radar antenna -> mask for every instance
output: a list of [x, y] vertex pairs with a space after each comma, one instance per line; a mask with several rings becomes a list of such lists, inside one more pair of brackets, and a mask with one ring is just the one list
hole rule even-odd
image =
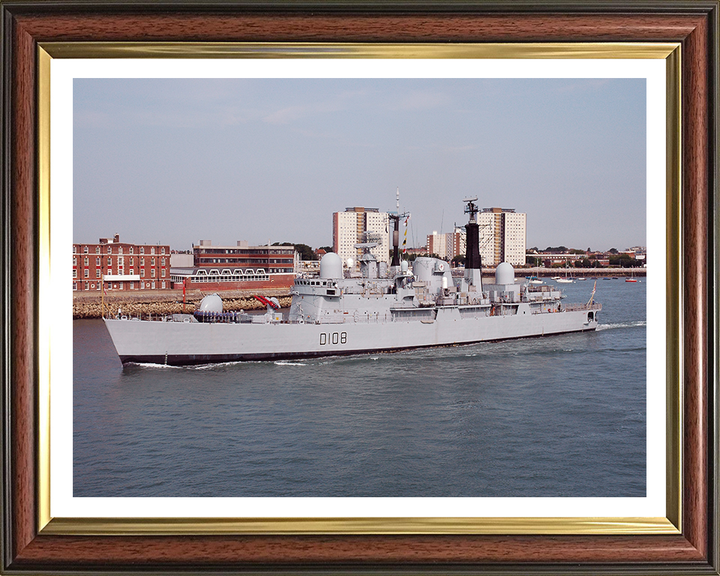
[[467, 204], [463, 212], [470, 215], [469, 222], [474, 223], [478, 222], [476, 216], [479, 211], [475, 203], [479, 199], [476, 197], [467, 198], [463, 199], [463, 202]]

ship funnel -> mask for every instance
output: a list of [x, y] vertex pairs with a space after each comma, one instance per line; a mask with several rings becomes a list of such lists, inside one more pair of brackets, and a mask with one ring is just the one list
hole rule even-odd
[[478, 198], [469, 198], [464, 200], [467, 204], [464, 212], [469, 214], [469, 220], [465, 227], [466, 229], [466, 250], [465, 277], [469, 283], [475, 286], [482, 292], [481, 280], [482, 266], [479, 248], [479, 225], [477, 222], [477, 217], [478, 209], [475, 202]]

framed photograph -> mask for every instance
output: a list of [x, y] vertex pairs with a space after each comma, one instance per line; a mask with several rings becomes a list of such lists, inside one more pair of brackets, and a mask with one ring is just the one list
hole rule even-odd
[[[655, 7], [636, 3], [523, 6], [499, 4], [258, 4], [154, 3], [133, 4], [3, 2], [3, 288], [3, 572], [120, 571], [313, 572], [419, 571], [522, 572], [602, 572], [718, 573], [717, 453], [717, 188], [717, 2], [677, 2]], [[77, 384], [73, 398], [72, 328], [67, 247], [72, 244], [73, 197], [88, 181], [129, 203], [142, 201], [109, 181], [117, 167], [103, 168], [101, 148], [92, 144], [91, 130], [106, 131], [117, 148], [132, 146], [108, 119], [123, 106], [134, 114], [173, 115], [171, 107], [141, 109], [152, 90], [187, 95], [201, 108], [210, 100], [231, 125], [241, 125], [250, 139], [266, 135], [252, 130], [253, 116], [276, 128], [278, 143], [289, 138], [280, 128], [313, 106], [337, 108], [338, 97], [359, 101], [379, 120], [383, 103], [403, 93], [402, 102], [419, 123], [423, 109], [454, 88], [457, 102], [477, 87], [507, 101], [504, 81], [539, 102], [591, 86], [599, 103], [615, 97], [631, 103], [627, 119], [612, 119], [636, 130], [647, 168], [637, 177], [646, 189], [648, 252], [654, 254], [648, 268], [647, 386], [626, 402], [639, 402], [637, 422], [619, 421], [610, 447], [598, 432], [592, 459], [634, 450], [621, 439], [641, 429], [640, 468], [623, 479], [600, 474], [569, 494], [533, 470], [527, 487], [506, 483], [506, 492], [468, 488], [468, 471], [446, 469], [443, 490], [418, 488], [436, 468], [420, 465], [422, 448], [408, 447], [407, 431], [389, 432], [414, 458], [384, 460], [408, 468], [404, 484], [377, 489], [390, 475], [383, 468], [367, 478], [348, 475], [312, 445], [306, 454], [274, 454], [286, 467], [281, 488], [268, 491], [263, 481], [269, 448], [264, 445], [259, 468], [240, 471], [221, 449], [217, 471], [243, 480], [245, 491], [213, 483], [201, 473], [153, 493], [154, 475], [166, 486], [173, 473], [193, 474], [192, 465], [154, 465], [153, 450], [126, 438], [129, 447], [86, 443], [89, 436], [105, 439], [100, 428], [83, 430]], [[291, 418], [282, 397], [260, 393], [251, 409], [274, 415], [257, 434], [293, 434], [314, 419]], [[133, 455], [132, 471], [95, 460], [104, 477], [81, 473], [86, 455], [126, 450]], [[299, 474], [313, 479], [333, 476], [351, 479], [352, 488], [330, 483], [318, 491], [298, 489]], [[135, 419], [142, 436], [153, 437], [144, 396], [137, 394]], [[246, 89], [246, 110], [223, 108], [222, 91]], [[152, 170], [153, 162], [141, 166], [142, 145], [123, 161], [131, 169]], [[304, 136], [310, 130], [338, 143], [328, 124], [298, 128]], [[626, 161], [633, 142], [616, 142], [614, 162]], [[504, 466], [520, 466], [525, 451], [508, 463], [495, 459], [497, 484]], [[209, 132], [214, 118], [201, 114], [190, 121]], [[471, 450], [454, 422], [457, 451]], [[367, 370], [361, 373], [384, 389], [389, 381]], [[350, 368], [316, 364], [312, 370], [336, 372]], [[316, 144], [312, 153], [333, 158], [333, 151]], [[220, 147], [202, 156], [211, 165], [218, 160]], [[443, 366], [458, 365], [455, 356], [435, 359]], [[261, 105], [272, 98], [277, 103], [272, 114]], [[194, 374], [182, 391], [192, 394]], [[229, 378], [256, 377], [248, 370]], [[436, 148], [425, 157], [443, 160]], [[488, 423], [487, 437], [501, 433]], [[186, 443], [197, 437], [179, 430]], [[400, 105], [387, 107], [397, 118]]]

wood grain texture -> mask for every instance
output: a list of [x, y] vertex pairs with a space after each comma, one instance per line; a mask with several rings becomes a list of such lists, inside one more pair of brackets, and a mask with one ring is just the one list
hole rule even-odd
[[624, 14], [591, 16], [552, 14], [521, 16], [517, 14], [471, 15], [455, 15], [431, 14], [394, 16], [319, 14], [301, 16], [293, 14], [202, 15], [184, 14], [155, 14], [85, 15], [81, 14], [56, 16], [43, 14], [18, 16], [18, 25], [40, 41], [138, 40], [191, 41], [279, 41], [409, 42], [596, 41], [659, 41], [686, 37], [698, 26], [700, 18], [696, 15], [682, 16], [646, 16], [639, 27], [637, 17]]
[[35, 537], [35, 418], [34, 385], [36, 373], [35, 366], [35, 272], [35, 141], [34, 118], [35, 89], [34, 84], [34, 44], [32, 36], [22, 32], [14, 35], [13, 50], [16, 61], [12, 86], [13, 107], [11, 193], [11, 219], [12, 223], [10, 292], [11, 300], [11, 379], [12, 391], [10, 408], [13, 416], [11, 423], [12, 443], [11, 447], [13, 471], [12, 479], [13, 529], [14, 533], [13, 550], [16, 555]]
[[[711, 164], [708, 156], [710, 51], [711, 37], [707, 13], [629, 14], [551, 14], [407, 13], [401, 14], [271, 13], [226, 11], [222, 13], [156, 12], [101, 14], [87, 11], [17, 12], [14, 31], [13, 232], [20, 241], [13, 255], [13, 294], [18, 298], [13, 323], [13, 542], [13, 568], [26, 572], [47, 568], [86, 569], [101, 567], [185, 568], [322, 569], [329, 567], [431, 567], [532, 565], [536, 567], [587, 564], [626, 570], [641, 563], [708, 572], [708, 546], [711, 530], [708, 524], [708, 409], [707, 290], [708, 224], [707, 217]], [[35, 522], [34, 479], [34, 306], [33, 291], [35, 210], [34, 205], [34, 41], [80, 41], [84, 40], [246, 41], [405, 42], [596, 41], [683, 41], [684, 169], [685, 320], [685, 486], [683, 506], [685, 533], [681, 536], [578, 537], [506, 536], [397, 536], [107, 537], [36, 536]]]
[[642, 561], [666, 562], [699, 562], [704, 558], [682, 537], [598, 537], [486, 536], [481, 537], [459, 536], [354, 536], [254, 537], [40, 537], [24, 551], [17, 566], [40, 567], [44, 564], [69, 559], [78, 566], [118, 565], [138, 560], [151, 565], [198, 565], [206, 568], [231, 565], [290, 564], [446, 563], [458, 564], [529, 563], [626, 563]]
[[683, 63], [683, 116], [684, 192], [683, 210], [685, 291], [684, 316], [684, 380], [686, 384], [684, 462], [685, 499], [683, 504], [684, 532], [689, 541], [704, 555], [708, 552], [707, 530], [708, 496], [707, 474], [708, 470], [708, 391], [707, 387], [708, 369], [708, 281], [707, 262], [709, 230], [706, 214], [709, 209], [708, 137], [709, 133], [708, 38], [708, 22], [701, 22], [685, 42], [686, 57]]

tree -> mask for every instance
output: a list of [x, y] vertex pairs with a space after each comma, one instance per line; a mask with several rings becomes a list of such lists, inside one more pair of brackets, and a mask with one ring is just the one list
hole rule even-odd
[[276, 242], [271, 245], [276, 246], [293, 246], [300, 255], [301, 260], [317, 260], [318, 258], [313, 250], [310, 246], [301, 243], [295, 244], [288, 242]]
[[294, 244], [296, 251], [300, 254], [301, 260], [317, 260], [318, 258], [313, 249], [309, 246], [305, 244], [299, 243], [301, 244]]
[[608, 252], [608, 253], [613, 254], [618, 254], [618, 250], [615, 248], [611, 248]]
[[465, 265], [466, 259], [465, 255], [464, 255], [459, 254], [454, 257], [453, 257], [452, 261], [456, 266], [459, 265]]

